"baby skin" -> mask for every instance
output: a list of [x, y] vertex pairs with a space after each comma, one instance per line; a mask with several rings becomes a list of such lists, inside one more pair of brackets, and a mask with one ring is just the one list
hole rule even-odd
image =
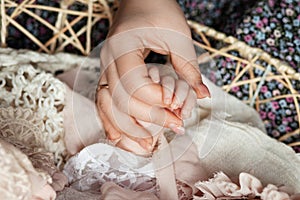
[[[62, 81], [66, 83], [66, 105], [64, 111], [65, 143], [68, 151], [72, 156], [86, 146], [99, 142], [103, 130], [106, 125], [101, 122], [100, 118], [97, 114], [93, 115], [97, 110], [95, 103], [72, 90], [75, 76], [74, 77], [74, 70], [57, 77]], [[174, 113], [178, 117], [182, 119], [186, 119], [190, 117], [192, 109], [194, 108], [197, 99], [196, 94], [192, 88], [183, 80], [179, 78], [172, 67], [166, 66], [160, 66], [150, 65], [148, 69], [149, 78], [152, 80], [153, 84], [159, 84], [162, 89], [162, 103], [167, 110]], [[123, 133], [120, 138], [106, 138], [115, 146], [134, 153], [138, 155], [147, 155], [153, 151], [159, 137], [163, 133], [164, 129], [163, 127], [150, 123], [138, 120], [137, 123], [148, 131], [152, 135], [151, 144], [150, 144], [139, 138], [134, 134], [130, 135], [121, 130], [117, 130]], [[112, 110], [114, 111], [114, 103], [106, 99], [97, 102], [101, 104], [97, 106], [112, 106]], [[185, 132], [184, 128], [175, 126], [170, 128], [177, 134], [184, 134]], [[112, 114], [120, 116], [118, 112]], [[74, 111], [75, 106], [76, 110]]]

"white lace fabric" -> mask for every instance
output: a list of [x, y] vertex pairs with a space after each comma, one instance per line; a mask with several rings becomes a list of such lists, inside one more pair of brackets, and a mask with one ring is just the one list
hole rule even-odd
[[71, 187], [80, 191], [99, 190], [102, 185], [107, 182], [113, 182], [124, 188], [127, 188], [136, 191], [147, 191], [156, 194], [157, 190], [153, 167], [148, 158], [143, 158], [106, 144], [99, 143], [87, 147], [75, 156], [69, 159], [64, 168], [64, 172], [68, 178]]

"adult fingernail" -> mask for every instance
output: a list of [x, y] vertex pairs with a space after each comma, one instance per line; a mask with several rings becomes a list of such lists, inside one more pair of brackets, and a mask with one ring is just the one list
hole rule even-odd
[[159, 77], [153, 77], [153, 82], [155, 83], [159, 83], [160, 81]]
[[198, 99], [199, 98], [202, 98], [209, 97], [210, 99], [211, 95], [208, 88], [207, 87], [207, 86], [202, 83], [199, 83], [197, 86], [197, 92], [196, 90], [197, 94]]
[[172, 123], [169, 125], [170, 130], [171, 129], [176, 133], [182, 135], [186, 132], [185, 131], [184, 127], [176, 125]]

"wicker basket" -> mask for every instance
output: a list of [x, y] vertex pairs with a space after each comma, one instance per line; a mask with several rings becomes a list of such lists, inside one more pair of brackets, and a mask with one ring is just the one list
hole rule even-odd
[[[87, 55], [90, 51], [92, 47], [91, 43], [92, 37], [92, 29], [95, 24], [101, 20], [105, 19], [111, 24], [112, 20], [112, 16], [118, 5], [118, 1], [116, 0], [111, 1], [101, 0], [64, 0], [58, 1], [60, 7], [55, 7], [44, 5], [37, 3], [37, 0], [25, 0], [19, 4], [12, 0], [1, 0], [1, 47], [7, 47], [7, 28], [10, 24], [32, 40], [35, 44], [39, 46], [39, 50], [48, 53], [53, 53], [61, 51], [69, 44], [80, 51], [83, 55]], [[31, 17], [35, 22], [39, 23], [47, 28], [49, 33], [53, 32], [51, 36], [46, 42], [37, 37], [31, 32], [27, 30], [16, 20], [21, 14], [25, 14]], [[47, 11], [57, 18], [52, 23], [40, 17], [37, 13]], [[87, 9], [79, 11], [72, 8], [73, 5], [79, 5]], [[85, 45], [80, 41], [79, 37], [85, 34], [86, 39]], [[78, 29], [74, 31], [74, 25], [80, 24]]]
[[[299, 100], [300, 96], [297, 91], [300, 84], [300, 74], [295, 72], [291, 67], [277, 59], [274, 58], [260, 49], [251, 47], [233, 37], [224, 34], [205, 26], [196, 23], [188, 20], [190, 26], [199, 39], [195, 44], [208, 52], [210, 57], [215, 60], [224, 59], [229, 59], [233, 61], [232, 69], [234, 70], [232, 81], [228, 84], [223, 84], [222, 87], [226, 91], [234, 94], [233, 88], [243, 86], [247, 86], [249, 92], [248, 98], [244, 99], [245, 103], [255, 107], [258, 111], [263, 104], [270, 102], [288, 98], [294, 103], [294, 114], [298, 122], [298, 126], [292, 130], [288, 130], [287, 133], [277, 138], [279, 141], [283, 141], [294, 147], [300, 147], [300, 130], [300, 115]], [[92, 36], [92, 29], [99, 20], [106, 19], [111, 24], [113, 14], [119, 4], [117, 0], [110, 1], [100, 0], [64, 0], [60, 1], [60, 8], [37, 4], [35, 0], [24, 0], [20, 5], [11, 0], [1, 0], [1, 47], [6, 47], [7, 28], [10, 24], [20, 31], [34, 42], [39, 47], [39, 51], [49, 53], [55, 53], [63, 50], [68, 44], [79, 50], [84, 55], [88, 55], [92, 48], [91, 40]], [[53, 33], [48, 41], [44, 43], [19, 24], [16, 19], [21, 13], [25, 13], [36, 21], [44, 25]], [[280, 83], [286, 89], [284, 93], [274, 95], [267, 98], [263, 98], [259, 95], [261, 88], [269, 81]], [[57, 14], [57, 19], [53, 24], [36, 15], [36, 11], [50, 11]], [[70, 9], [70, 6], [78, 3], [86, 6], [86, 10], [78, 11]], [[76, 31], [72, 27], [83, 19], [87, 22]], [[84, 44], [80, 42], [79, 37], [85, 34], [86, 40]], [[296, 142], [288, 143], [287, 138], [296, 137]], [[242, 78], [247, 73], [247, 79]], [[72, 20], [69, 20], [68, 16], [72, 16]], [[259, 75], [254, 71], [260, 71]], [[200, 63], [202, 58], [199, 58]]]
[[[288, 98], [293, 101], [295, 113], [296, 121], [298, 121], [298, 127], [293, 130], [288, 130], [283, 136], [276, 138], [280, 141], [287, 143], [293, 147], [300, 146], [300, 140], [299, 136], [300, 132], [300, 111], [299, 107], [300, 93], [299, 95], [300, 74], [288, 65], [273, 57], [259, 48], [254, 48], [249, 46], [243, 42], [231, 36], [227, 36], [223, 33], [221, 33], [211, 28], [204, 26], [192, 21], [187, 21], [192, 29], [200, 38], [199, 42], [195, 42], [196, 45], [209, 52], [211, 58], [215, 60], [226, 59], [232, 60], [233, 64], [232, 68], [234, 72], [232, 75], [232, 81], [228, 84], [222, 85], [222, 88], [227, 92], [234, 94], [233, 88], [237, 86], [241, 87], [247, 85], [249, 93], [248, 98], [242, 101], [254, 107], [258, 112], [263, 104]], [[269, 82], [273, 81], [276, 84], [280, 83], [285, 89], [285, 93], [276, 94], [266, 98], [259, 95], [261, 88]], [[285, 141], [291, 137], [295, 137], [299, 139], [291, 143]], [[261, 75], [257, 75], [254, 71], [259, 71]], [[247, 79], [242, 78], [247, 73]], [[236, 52], [235, 56], [232, 52]], [[202, 62], [200, 58], [198, 62]]]

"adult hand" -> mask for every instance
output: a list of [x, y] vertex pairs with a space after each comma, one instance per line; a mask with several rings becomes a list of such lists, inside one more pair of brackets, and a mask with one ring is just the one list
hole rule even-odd
[[[98, 109], [102, 120], [106, 127], [109, 139], [114, 140], [121, 138], [122, 133], [130, 136], [141, 144], [146, 141], [149, 146], [153, 145], [151, 135], [136, 120], [136, 119], [174, 129], [174, 127], [182, 127], [182, 120], [165, 108], [170, 106], [164, 103], [162, 96], [162, 87], [158, 84], [153, 83], [149, 77], [144, 61], [149, 52], [153, 51], [160, 54], [169, 55], [171, 63], [178, 75], [188, 83], [195, 91], [198, 98], [209, 97], [209, 91], [202, 81], [200, 72], [198, 68], [196, 56], [189, 28], [181, 10], [175, 0], [127, 0], [121, 2], [113, 24], [110, 30], [108, 37], [100, 52], [102, 72], [99, 83], [100, 87], [100, 91], [104, 84], [109, 86], [105, 93], [98, 92], [97, 101]], [[105, 102], [99, 102], [107, 98], [111, 99], [112, 106], [105, 106]], [[122, 119], [117, 117], [122, 114]], [[110, 110], [113, 106], [116, 110]], [[145, 141], [140, 139], [145, 137]]]

